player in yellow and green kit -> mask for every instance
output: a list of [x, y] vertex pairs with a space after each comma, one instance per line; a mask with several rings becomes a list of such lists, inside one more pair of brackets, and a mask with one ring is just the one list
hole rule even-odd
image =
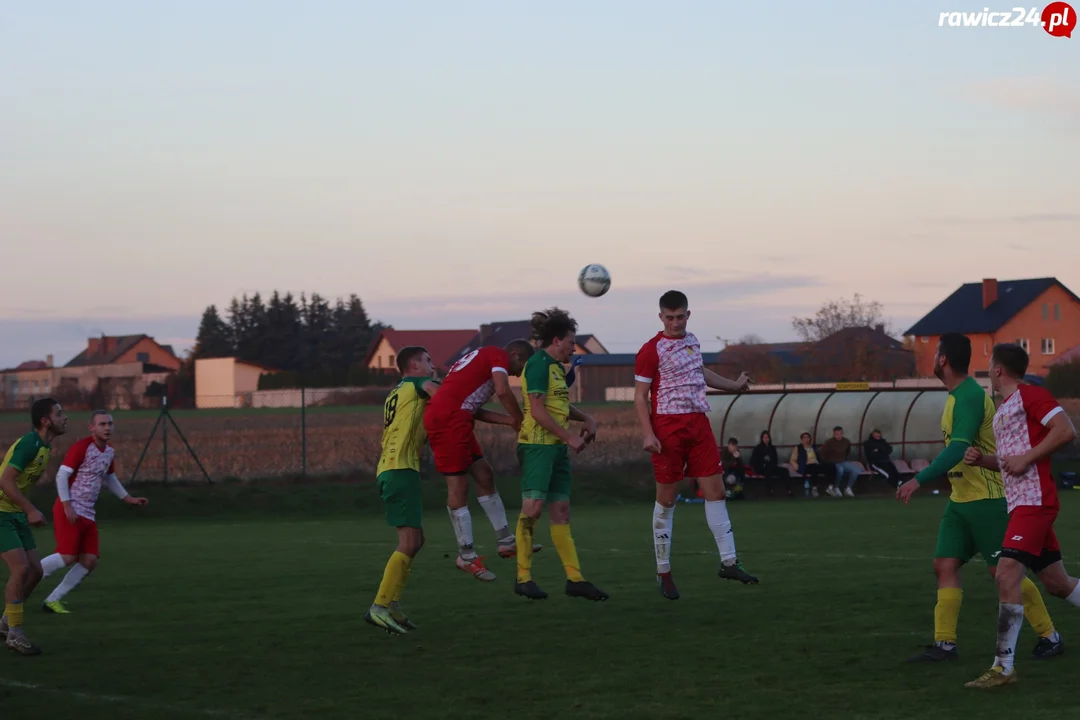
[[66, 432], [67, 418], [63, 408], [53, 399], [46, 398], [35, 401], [31, 408], [32, 431], [20, 438], [9, 447], [0, 466], [0, 554], [9, 568], [9, 577], [5, 590], [5, 612], [0, 621], [0, 633], [9, 649], [25, 655], [37, 655], [42, 651], [24, 635], [22, 626], [25, 601], [41, 579], [43, 573], [31, 526], [43, 526], [47, 524], [45, 517], [24, 494], [44, 473], [49, 462], [52, 439]]
[[[522, 375], [523, 421], [518, 438], [517, 454], [521, 467], [522, 509], [517, 523], [517, 577], [513, 592], [531, 599], [544, 599], [548, 595], [531, 578], [534, 527], [546, 504], [549, 512], [552, 539], [567, 575], [566, 595], [598, 601], [608, 599], [608, 595], [583, 578], [569, 524], [571, 480], [569, 449], [579, 453], [596, 435], [596, 421], [570, 404], [564, 364], [569, 362], [573, 352], [577, 323], [564, 310], [552, 309], [545, 312], [534, 313], [532, 319], [533, 337], [540, 347], [526, 362]], [[585, 423], [579, 436], [569, 431], [569, 424], [571, 420]]]
[[[996, 453], [993, 430], [994, 404], [984, 389], [968, 375], [972, 342], [963, 334], [949, 333], [941, 336], [934, 359], [934, 373], [950, 391], [942, 418], [942, 426], [946, 447], [929, 466], [898, 488], [897, 497], [906, 503], [922, 483], [944, 476], [948, 477], [952, 490], [940, 524], [934, 563], [938, 583], [934, 641], [924, 652], [911, 658], [912, 663], [957, 659], [957, 627], [962, 598], [960, 570], [976, 553], [981, 554], [993, 577], [1009, 519], [1002, 478], [999, 473], [963, 463], [967, 448], [976, 447], [986, 456]], [[1059, 634], [1055, 629], [1037, 586], [1026, 576], [1023, 585], [1025, 616], [1040, 638], [1031, 656], [1036, 660], [1060, 655], [1065, 647]]]
[[422, 496], [419, 453], [426, 440], [423, 417], [427, 401], [436, 391], [438, 386], [432, 378], [434, 370], [429, 353], [423, 347], [411, 346], [400, 350], [396, 361], [403, 378], [389, 394], [384, 404], [384, 423], [381, 454], [377, 469], [377, 483], [384, 505], [388, 524], [397, 529], [398, 545], [387, 564], [376, 597], [365, 617], [366, 621], [391, 633], [403, 634], [416, 627], [406, 616], [399, 603], [412, 561], [425, 543], [422, 525]]

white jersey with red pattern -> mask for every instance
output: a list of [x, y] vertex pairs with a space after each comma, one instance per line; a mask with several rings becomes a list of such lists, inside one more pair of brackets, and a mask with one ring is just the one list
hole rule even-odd
[[72, 505], [78, 515], [92, 521], [96, 519], [95, 504], [107, 477], [115, 472], [114, 461], [114, 449], [108, 444], [102, 449], [95, 444], [92, 437], [88, 436], [74, 443], [67, 452], [62, 465], [72, 470], [69, 488], [69, 493]]
[[482, 408], [491, 398], [494, 393], [493, 377], [496, 372], [507, 375], [510, 361], [508, 353], [500, 347], [486, 346], [473, 351], [460, 358], [450, 369], [442, 381], [438, 390], [427, 405], [427, 409], [434, 413], [462, 410], [473, 413]]
[[[1036, 386], [1021, 384], [1016, 391], [1005, 400], [994, 414], [993, 425], [998, 458], [1017, 457], [1029, 451], [1045, 439], [1049, 432], [1046, 426], [1054, 416], [1064, 410], [1047, 390]], [[1009, 511], [1019, 506], [1058, 507], [1059, 503], [1056, 485], [1051, 474], [1051, 464], [1049, 456], [1030, 466], [1022, 475], [1011, 475], [1002, 468], [1001, 472]]]
[[710, 412], [710, 407], [706, 399], [707, 388], [703, 372], [704, 367], [699, 340], [691, 332], [680, 338], [667, 337], [661, 332], [641, 347], [635, 360], [635, 380], [650, 384], [652, 414], [657, 415], [672, 415]]

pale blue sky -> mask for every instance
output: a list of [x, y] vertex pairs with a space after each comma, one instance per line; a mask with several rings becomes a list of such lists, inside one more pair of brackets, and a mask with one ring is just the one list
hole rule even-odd
[[[938, 28], [938, 13], [987, 7], [931, 2], [511, 2], [112, 2], [98, 3], [5, 3], [0, 41], [0, 232], [7, 260], [0, 290], [0, 367], [51, 353], [65, 363], [92, 334], [143, 331], [183, 347], [191, 341], [201, 309], [244, 292], [286, 290], [362, 296], [373, 316], [402, 328], [470, 327], [491, 319], [513, 319], [556, 301], [566, 306], [613, 351], [633, 351], [657, 329], [655, 298], [671, 286], [689, 292], [693, 330], [709, 345], [753, 331], [773, 341], [789, 339], [792, 314], [813, 312], [823, 297], [862, 295], [881, 301], [900, 332], [963, 281], [1053, 275], [1080, 292], [1080, 45], [1033, 28]], [[577, 269], [594, 261], [608, 266], [615, 281], [609, 296], [593, 301], [575, 291]]]

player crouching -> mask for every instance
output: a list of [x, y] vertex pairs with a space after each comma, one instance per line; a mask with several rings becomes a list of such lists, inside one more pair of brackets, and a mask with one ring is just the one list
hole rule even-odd
[[58, 614], [69, 614], [62, 599], [80, 584], [97, 566], [100, 557], [95, 505], [103, 485], [107, 485], [112, 493], [129, 505], [146, 506], [148, 499], [129, 495], [115, 474], [114, 449], [109, 443], [115, 422], [106, 410], [93, 411], [90, 422], [90, 435], [76, 442], [70, 447], [56, 476], [57, 498], [53, 507], [54, 532], [56, 551], [42, 560], [43, 578], [77, 562], [43, 603], [43, 610]]

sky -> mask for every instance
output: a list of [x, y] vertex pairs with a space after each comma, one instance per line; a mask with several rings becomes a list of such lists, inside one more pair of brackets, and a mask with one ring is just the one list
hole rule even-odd
[[[521, 317], [555, 303], [567, 308], [613, 352], [633, 352], [658, 329], [656, 298], [667, 288], [683, 289], [691, 299], [691, 327], [708, 350], [751, 332], [769, 341], [794, 340], [791, 317], [812, 314], [824, 299], [862, 297], [882, 303], [891, 328], [901, 333], [963, 282], [1053, 275], [1080, 294], [1080, 38], [1053, 38], [1040, 28], [938, 27], [941, 11], [981, 11], [987, 4], [774, 1], [766, 4], [682, 0], [309, 2], [255, 1], [163, 3], [112, 0], [64, 5], [4, 2], [0, 35], [0, 234], [5, 261], [0, 293], [0, 368], [50, 354], [63, 364], [85, 346], [87, 336], [144, 332], [183, 350], [191, 346], [203, 308], [245, 293], [283, 291], [360, 296], [373, 317], [402, 329], [461, 328]], [[608, 295], [594, 300], [576, 290], [577, 272], [591, 262], [607, 266], [614, 282]]]

